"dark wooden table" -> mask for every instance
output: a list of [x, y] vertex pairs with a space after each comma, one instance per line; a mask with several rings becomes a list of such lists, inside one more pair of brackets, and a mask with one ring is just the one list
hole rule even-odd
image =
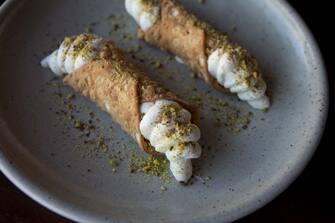
[[[334, 191], [335, 189], [333, 181], [334, 175], [333, 160], [335, 159], [330, 137], [333, 131], [333, 117], [330, 115], [324, 136], [315, 155], [301, 176], [282, 194], [272, 202], [256, 212], [239, 221], [240, 223], [249, 222], [306, 222], [335, 222], [334, 203]], [[36, 223], [71, 222], [49, 211], [32, 200], [20, 191], [0, 173], [0, 223]], [[329, 74], [332, 74], [333, 68], [330, 62], [332, 50], [327, 38], [330, 34], [332, 36], [328, 30], [334, 26], [330, 24], [333, 12], [330, 11], [331, 7], [331, 3], [322, 2], [322, 4], [312, 1], [290, 0], [289, 2], [293, 5], [306, 21], [318, 41], [326, 61]], [[329, 75], [331, 94], [331, 102], [329, 114], [334, 115], [334, 110], [333, 96], [334, 94], [334, 81], [333, 76]], [[0, 4], [4, 1], [0, 0]]]

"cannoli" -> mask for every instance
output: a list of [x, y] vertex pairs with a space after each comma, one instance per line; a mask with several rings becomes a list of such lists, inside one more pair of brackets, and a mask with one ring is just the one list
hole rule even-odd
[[41, 61], [43, 67], [50, 68], [56, 75], [63, 76], [63, 82], [93, 101], [111, 116], [115, 122], [119, 123], [124, 130], [135, 138], [141, 148], [146, 152], [156, 156], [165, 154], [170, 163], [170, 169], [177, 180], [184, 183], [192, 176], [192, 168], [191, 159], [201, 156], [201, 148], [198, 142], [200, 135], [200, 131], [197, 125], [197, 113], [194, 107], [181, 99], [171, 92], [163, 88], [156, 82], [151, 80], [138, 68], [127, 60], [125, 54], [110, 41], [92, 34], [81, 34], [81, 35], [65, 38], [59, 48]]
[[126, 11], [135, 19], [139, 26], [138, 34], [139, 38], [166, 51], [175, 54], [178, 61], [186, 63], [197, 76], [203, 79], [210, 85], [223, 92], [236, 93], [241, 100], [246, 101], [253, 107], [257, 109], [267, 109], [270, 105], [269, 99], [266, 95], [266, 84], [262, 77], [261, 71], [255, 59], [243, 48], [237, 44], [232, 42], [227, 35], [217, 30], [210, 25], [202, 21], [186, 10], [175, 0], [125, 0]]

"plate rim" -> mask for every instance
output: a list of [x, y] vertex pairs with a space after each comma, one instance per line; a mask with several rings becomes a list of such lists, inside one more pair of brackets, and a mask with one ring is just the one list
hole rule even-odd
[[[297, 28], [304, 36], [314, 55], [314, 59], [315, 63], [319, 68], [317, 72], [320, 76], [322, 83], [325, 103], [322, 111], [317, 119], [315, 128], [321, 133], [314, 137], [312, 143], [309, 144], [308, 150], [312, 150], [307, 154], [302, 156], [295, 162], [296, 167], [289, 176], [280, 179], [280, 188], [275, 191], [264, 191], [262, 202], [255, 202], [254, 206], [243, 207], [233, 216], [228, 220], [231, 221], [240, 219], [252, 213], [266, 205], [273, 200], [290, 186], [304, 170], [316, 151], [324, 133], [325, 126], [327, 121], [329, 108], [329, 84], [327, 78], [327, 73], [323, 57], [317, 42], [314, 36], [298, 12], [285, 0], [277, 0], [270, 3], [275, 7], [283, 14], [287, 15], [286, 19], [291, 21], [298, 25]], [[19, 189], [28, 196], [41, 205], [58, 214], [66, 218], [77, 221], [87, 221], [89, 216], [82, 213], [76, 213], [78, 210], [69, 211], [64, 204], [68, 204], [63, 199], [54, 200], [47, 199], [47, 191], [40, 193], [37, 189], [38, 185], [30, 184], [24, 184], [25, 180], [20, 180], [25, 178], [25, 175], [19, 172], [17, 168], [7, 159], [0, 147], [0, 171]], [[6, 16], [10, 14], [17, 4], [24, 2], [25, 1], [13, 0], [6, 0], [0, 7], [0, 15], [1, 25], [5, 22]], [[214, 218], [223, 220], [222, 214], [219, 214]], [[203, 220], [211, 220], [209, 219], [200, 219]]]

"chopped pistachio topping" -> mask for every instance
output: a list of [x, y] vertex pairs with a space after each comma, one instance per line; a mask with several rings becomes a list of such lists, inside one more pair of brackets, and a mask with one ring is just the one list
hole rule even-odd
[[160, 118], [158, 119], [157, 123], [167, 124], [168, 123], [172, 120], [175, 120], [179, 118], [180, 116], [180, 112], [182, 109], [183, 108], [179, 105], [177, 104], [168, 104], [170, 105], [166, 105], [162, 106], [162, 108], [163, 112], [160, 114]]
[[167, 159], [163, 158], [158, 158], [151, 156], [146, 157], [146, 158], [138, 156], [134, 151], [131, 155], [129, 165], [129, 172], [134, 173], [138, 172], [143, 173], [149, 176], [154, 176], [158, 177], [165, 182], [170, 182], [171, 178], [169, 168], [169, 163]]
[[118, 167], [119, 165], [119, 163], [118, 158], [117, 160], [114, 156], [113, 158], [109, 160], [109, 164], [114, 168]]
[[160, 0], [141, 0], [141, 4], [143, 5], [152, 7], [153, 6], [157, 6], [160, 2]]
[[176, 139], [178, 139], [182, 137], [191, 133], [193, 128], [191, 123], [176, 123], [174, 128], [167, 132], [166, 136], [169, 138]]
[[[194, 129], [194, 127], [192, 123], [188, 122], [183, 122], [181, 118], [181, 112], [183, 108], [178, 104], [176, 103], [172, 104], [163, 105], [162, 107], [162, 111], [157, 121], [155, 122], [165, 125], [169, 124], [174, 121], [174, 128], [172, 128], [168, 131], [166, 132], [165, 137], [168, 139], [172, 139], [177, 141], [181, 138], [191, 134]], [[169, 149], [173, 149], [181, 153], [184, 151], [186, 145], [190, 143], [187, 142], [182, 142]]]
[[[94, 46], [91, 42], [93, 40], [102, 39], [96, 35], [87, 33], [78, 36], [73, 39], [71, 38], [65, 38], [64, 43], [65, 46], [69, 46], [69, 44], [72, 44], [72, 49], [67, 51], [67, 54], [74, 58], [75, 58], [80, 54], [86, 59], [92, 58], [92, 56], [98, 56], [98, 55]], [[67, 42], [70, 41], [72, 42]]]

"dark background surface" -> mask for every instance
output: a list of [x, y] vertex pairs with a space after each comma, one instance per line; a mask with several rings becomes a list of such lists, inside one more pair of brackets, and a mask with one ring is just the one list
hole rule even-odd
[[[298, 11], [314, 34], [315, 37], [319, 44], [327, 66], [330, 90], [330, 99], [329, 116], [325, 132], [318, 149], [315, 155], [307, 167], [297, 180], [283, 193], [273, 201], [261, 209], [239, 221], [240, 223], [256, 222], [335, 222], [334, 197], [335, 184], [331, 181], [334, 181], [334, 158], [333, 144], [330, 138], [333, 133], [333, 123], [334, 105], [333, 101], [334, 89], [333, 67], [331, 62], [333, 50], [330, 40], [332, 36], [330, 30], [334, 28], [332, 22], [334, 12], [331, 12], [331, 1], [311, 1], [289, 0], [293, 7]], [[49, 211], [32, 200], [20, 191], [0, 173], [0, 223], [19, 223], [26, 222], [38, 223], [69, 222], [69, 221]], [[4, 0], [0, 0], [1, 5]]]

